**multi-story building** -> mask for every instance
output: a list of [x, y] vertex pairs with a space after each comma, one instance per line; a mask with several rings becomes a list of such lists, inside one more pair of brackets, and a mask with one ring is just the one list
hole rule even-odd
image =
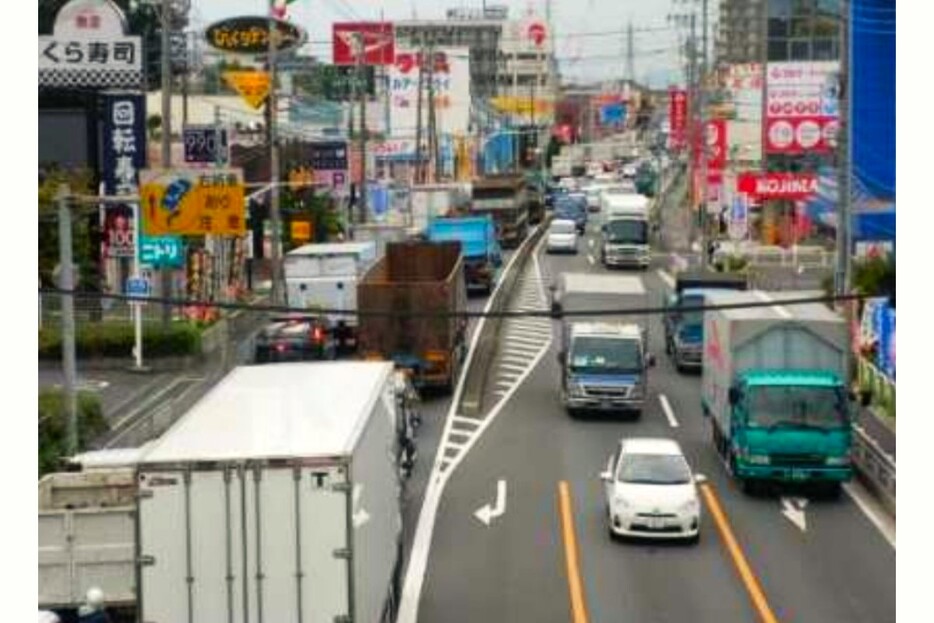
[[718, 32], [716, 40], [716, 57], [718, 64], [737, 64], [762, 61], [763, 53], [763, 8], [768, 0], [719, 0]]
[[394, 23], [398, 47], [415, 47], [432, 44], [436, 47], [468, 47], [470, 52], [471, 96], [485, 101], [498, 96], [514, 96], [520, 98], [544, 98], [553, 93], [556, 78], [552, 37], [548, 34], [540, 47], [536, 46], [528, 31], [531, 19], [527, 17], [510, 21], [507, 6], [488, 6], [484, 9], [449, 9], [444, 20], [401, 20]]

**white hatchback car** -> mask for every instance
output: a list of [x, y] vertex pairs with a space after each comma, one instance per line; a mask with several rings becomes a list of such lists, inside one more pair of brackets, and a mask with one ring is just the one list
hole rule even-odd
[[693, 474], [678, 443], [674, 440], [661, 438], [622, 438], [601, 476], [605, 484], [610, 536], [626, 537], [687, 539], [693, 542], [699, 541], [701, 512], [697, 486], [706, 480], [704, 476]]
[[576, 254], [578, 251], [578, 238], [577, 227], [575, 221], [562, 219], [556, 219], [551, 222], [547, 234], [547, 238], [546, 249], [548, 253], [557, 252], [568, 252]]

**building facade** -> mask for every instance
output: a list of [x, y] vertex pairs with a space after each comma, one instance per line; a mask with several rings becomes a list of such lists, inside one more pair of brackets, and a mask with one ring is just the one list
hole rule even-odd
[[716, 41], [716, 57], [718, 64], [738, 64], [754, 62], [760, 62], [764, 55], [763, 42], [763, 33], [764, 7], [767, 0], [721, 0], [719, 5], [718, 30]]

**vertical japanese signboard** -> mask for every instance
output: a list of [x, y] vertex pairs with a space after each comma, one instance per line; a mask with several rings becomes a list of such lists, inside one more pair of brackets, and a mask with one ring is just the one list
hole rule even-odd
[[837, 78], [839, 71], [839, 61], [820, 62], [779, 62], [769, 63], [767, 69], [767, 93], [765, 131], [765, 144], [767, 153], [829, 153], [834, 148], [838, 126], [839, 107]]
[[672, 150], [681, 150], [685, 147], [686, 141], [687, 117], [687, 94], [686, 90], [673, 88], [669, 90], [669, 118], [670, 132], [669, 145]]
[[[104, 191], [106, 195], [137, 195], [139, 171], [146, 166], [145, 99], [142, 95], [103, 95], [102, 172]], [[131, 210], [127, 205], [111, 204], [104, 209], [103, 222], [104, 239], [103, 244], [104, 257], [133, 257], [135, 250], [135, 228], [132, 222]]]

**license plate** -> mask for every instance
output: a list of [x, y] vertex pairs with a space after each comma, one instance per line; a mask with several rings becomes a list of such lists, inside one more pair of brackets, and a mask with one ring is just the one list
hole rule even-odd
[[807, 471], [798, 469], [793, 469], [791, 472], [791, 479], [799, 481], [806, 480], [810, 477]]
[[612, 402], [608, 400], [605, 400], [601, 402], [601, 408], [604, 409], [611, 409], [614, 407], [613, 406]]
[[655, 530], [659, 530], [665, 527], [664, 519], [658, 518], [648, 518], [648, 524], [649, 528]]

